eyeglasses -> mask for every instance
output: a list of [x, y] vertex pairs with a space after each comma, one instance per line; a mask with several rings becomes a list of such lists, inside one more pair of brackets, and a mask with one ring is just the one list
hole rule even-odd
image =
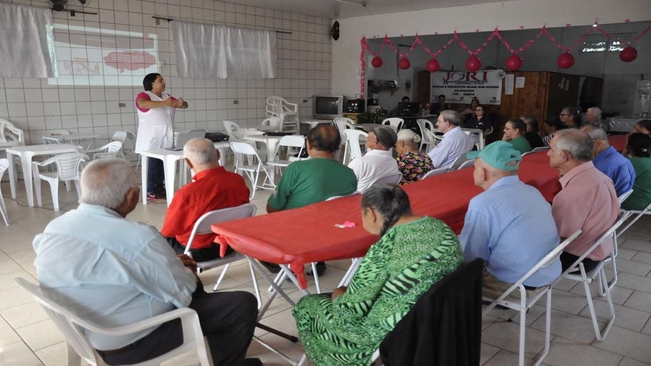
[[483, 112], [483, 109], [475, 109], [475, 112]]
[[570, 116], [570, 114], [567, 114], [561, 113], [560, 116]]

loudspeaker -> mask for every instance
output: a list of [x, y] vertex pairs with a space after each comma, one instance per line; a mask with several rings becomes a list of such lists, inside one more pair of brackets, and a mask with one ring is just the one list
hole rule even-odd
[[339, 39], [340, 35], [340, 25], [338, 21], [335, 21], [332, 26], [330, 33], [333, 39], [336, 41]]

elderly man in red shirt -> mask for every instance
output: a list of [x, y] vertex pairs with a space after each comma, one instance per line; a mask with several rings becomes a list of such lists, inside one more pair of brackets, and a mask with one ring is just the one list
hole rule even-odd
[[[195, 223], [204, 214], [211, 211], [225, 208], [238, 206], [249, 202], [249, 191], [242, 176], [225, 170], [225, 168], [219, 165], [219, 153], [211, 141], [203, 138], [197, 138], [189, 141], [184, 147], [184, 159], [194, 173], [193, 182], [186, 185], [176, 192], [172, 202], [168, 208], [161, 234], [167, 238], [168, 242], [178, 254], [183, 254]], [[194, 260], [198, 262], [219, 258], [220, 247], [214, 243], [215, 234], [196, 235], [190, 251]]]
[[[560, 181], [562, 189], [555, 197], [552, 204], [552, 213], [562, 241], [578, 229], [582, 229], [582, 234], [566, 247], [561, 256], [562, 268], [564, 272], [568, 268], [581, 256], [616, 222], [619, 211], [619, 205], [613, 182], [610, 178], [598, 170], [591, 161], [593, 141], [585, 132], [574, 129], [567, 129], [556, 132], [550, 143], [548, 154], [551, 166], [559, 170], [561, 176]], [[613, 241], [609, 240], [595, 250], [582, 261], [587, 273], [591, 270], [614, 251]]]

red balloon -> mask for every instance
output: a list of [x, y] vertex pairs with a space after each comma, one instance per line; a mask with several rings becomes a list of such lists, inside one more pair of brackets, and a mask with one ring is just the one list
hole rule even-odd
[[475, 55], [471, 55], [467, 61], [466, 62], [466, 67], [469, 71], [474, 72], [480, 70], [482, 66], [481, 60]]
[[383, 60], [378, 56], [377, 56], [372, 59], [371, 63], [373, 67], [378, 68], [382, 66], [383, 64]]
[[634, 47], [630, 46], [628, 46], [621, 51], [619, 55], [620, 59], [624, 62], [630, 62], [634, 61], [637, 57], [637, 51]]
[[435, 72], [439, 70], [440, 69], [440, 65], [438, 61], [434, 58], [432, 58], [432, 59], [428, 61], [426, 65], [426, 69], [430, 72]]
[[520, 69], [522, 65], [522, 60], [518, 55], [514, 54], [507, 58], [506, 62], [506, 66], [508, 70], [512, 71], [516, 71]]
[[564, 69], [568, 69], [572, 67], [575, 61], [573, 56], [570, 53], [566, 52], [562, 54], [561, 54], [557, 60], [557, 63], [560, 68]]
[[406, 58], [401, 58], [398, 64], [398, 65], [400, 69], [405, 70], [409, 69], [411, 65], [410, 60]]

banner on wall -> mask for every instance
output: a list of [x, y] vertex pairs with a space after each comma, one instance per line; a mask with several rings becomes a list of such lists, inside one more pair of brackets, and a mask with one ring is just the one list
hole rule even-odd
[[506, 74], [503, 70], [481, 70], [476, 72], [462, 71], [441, 71], [431, 73], [431, 102], [436, 104], [439, 95], [446, 95], [446, 103], [457, 104], [469, 104], [475, 96], [482, 105], [501, 105], [502, 81]]

